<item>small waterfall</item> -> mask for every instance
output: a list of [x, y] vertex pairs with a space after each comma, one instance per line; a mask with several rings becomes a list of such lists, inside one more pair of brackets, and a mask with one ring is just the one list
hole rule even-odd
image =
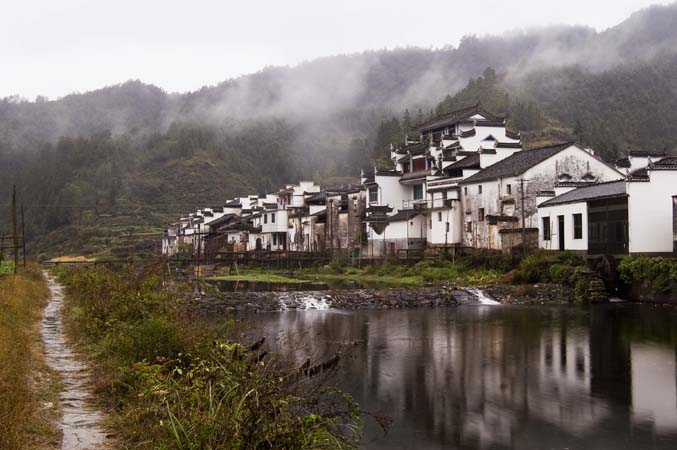
[[327, 310], [331, 308], [331, 306], [327, 300], [326, 296], [319, 294], [315, 295], [306, 293], [286, 293], [279, 296], [278, 299], [281, 311], [298, 310]]
[[500, 305], [501, 303], [487, 296], [482, 290], [475, 288], [469, 288], [465, 290], [476, 297], [480, 304], [485, 305]]
[[317, 298], [309, 295], [303, 297], [299, 299], [301, 302], [302, 307], [299, 309], [304, 309], [329, 310], [330, 306], [325, 297]]

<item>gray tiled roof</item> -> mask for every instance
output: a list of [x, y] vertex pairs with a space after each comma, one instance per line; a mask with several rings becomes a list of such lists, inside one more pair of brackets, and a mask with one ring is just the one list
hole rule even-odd
[[472, 155], [467, 156], [451, 165], [446, 167], [445, 170], [463, 169], [472, 168], [479, 168], [480, 162], [480, 155], [476, 153]]
[[508, 157], [482, 170], [476, 174], [468, 178], [462, 182], [464, 184], [520, 175], [532, 167], [544, 161], [552, 156], [573, 145], [572, 141], [549, 146], [528, 150], [519, 151]]
[[405, 210], [401, 210], [397, 212], [397, 213], [393, 215], [388, 217], [388, 221], [392, 222], [399, 221], [403, 221], [408, 220], [420, 214], [420, 212], [416, 210], [411, 209], [407, 209]]
[[548, 200], [539, 205], [539, 207], [552, 206], [562, 204], [583, 202], [597, 199], [622, 196], [626, 195], [626, 183], [624, 179], [610, 182], [601, 183], [575, 189]]
[[453, 124], [479, 113], [485, 116], [489, 121], [503, 121], [503, 118], [490, 113], [482, 108], [478, 102], [477, 104], [438, 116], [430, 120], [419, 125], [418, 130], [423, 131], [439, 128]]

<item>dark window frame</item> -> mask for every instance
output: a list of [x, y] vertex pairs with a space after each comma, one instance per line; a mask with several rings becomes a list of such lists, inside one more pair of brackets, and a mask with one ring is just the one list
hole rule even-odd
[[[424, 189], [423, 184], [415, 184], [413, 188], [413, 199], [416, 200], [422, 200], [424, 197]], [[420, 195], [417, 196], [417, 190], [420, 190]]]
[[550, 241], [552, 236], [551, 229], [551, 225], [550, 218], [549, 216], [547, 217], [543, 217], [542, 219], [543, 235], [543, 240], [546, 241]]
[[577, 240], [579, 239], [583, 239], [583, 226], [582, 213], [572, 213], [573, 229], [573, 239]]
[[369, 190], [369, 203], [374, 203], [378, 202], [378, 187], [370, 187]]

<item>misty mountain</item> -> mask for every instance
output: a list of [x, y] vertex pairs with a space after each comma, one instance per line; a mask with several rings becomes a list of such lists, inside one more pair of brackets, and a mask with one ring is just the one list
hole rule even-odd
[[383, 148], [389, 142], [403, 138], [410, 127], [434, 114], [480, 101], [495, 112], [508, 115], [511, 126], [522, 130], [527, 146], [572, 137], [594, 147], [610, 160], [628, 148], [675, 148], [677, 125], [673, 119], [677, 100], [677, 4], [642, 9], [617, 26], [601, 32], [585, 27], [559, 26], [512, 32], [501, 36], [465, 36], [458, 46], [439, 49], [405, 48], [326, 57], [291, 67], [272, 67], [190, 93], [170, 93], [137, 80], [55, 100], [39, 98], [32, 102], [15, 96], [0, 100], [0, 179], [17, 183], [24, 202], [37, 205], [29, 216], [33, 233], [41, 236], [40, 248], [64, 247], [60, 251], [82, 251], [74, 242], [99, 243], [86, 249], [96, 251], [104, 248], [111, 230], [162, 225], [176, 214], [247, 192], [270, 190], [301, 178], [321, 179], [335, 175], [358, 175], [358, 169], [386, 156]]

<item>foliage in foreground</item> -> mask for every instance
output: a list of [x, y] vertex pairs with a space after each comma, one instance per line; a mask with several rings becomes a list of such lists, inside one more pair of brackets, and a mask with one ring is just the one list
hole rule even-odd
[[124, 436], [126, 443], [142, 449], [294, 449], [355, 448], [360, 437], [358, 407], [349, 397], [322, 384], [319, 377], [310, 379], [306, 371], [286, 368], [273, 357], [266, 357], [257, 346], [249, 347], [222, 338], [223, 333], [199, 324], [195, 318], [183, 318], [176, 310], [175, 298], [162, 289], [157, 277], [136, 278], [97, 268], [62, 272], [60, 278], [68, 287], [68, 304], [71, 312], [70, 329], [84, 341], [94, 342], [92, 350], [98, 360], [98, 393], [112, 411], [113, 424]]
[[40, 399], [41, 387], [31, 383], [31, 377], [36, 375], [37, 363], [32, 345], [39, 340], [37, 324], [41, 317], [40, 312], [47, 298], [47, 289], [39, 272], [32, 267], [16, 276], [12, 275], [0, 277], [0, 449], [13, 450], [48, 447], [50, 439], [53, 442], [58, 434], [38, 412]]
[[583, 260], [571, 252], [557, 252], [537, 251], [525, 257], [515, 269], [506, 275], [505, 281], [515, 284], [519, 284], [545, 282], [550, 282], [574, 285], [581, 271], [585, 268]]
[[635, 283], [649, 289], [654, 292], [665, 294], [669, 294], [677, 283], [677, 260], [661, 257], [627, 257], [622, 259], [618, 267], [621, 278], [624, 282], [631, 284]]
[[13, 261], [11, 261], [4, 259], [0, 259], [0, 275], [6, 274], [10, 274], [14, 273], [14, 269], [15, 267]]

